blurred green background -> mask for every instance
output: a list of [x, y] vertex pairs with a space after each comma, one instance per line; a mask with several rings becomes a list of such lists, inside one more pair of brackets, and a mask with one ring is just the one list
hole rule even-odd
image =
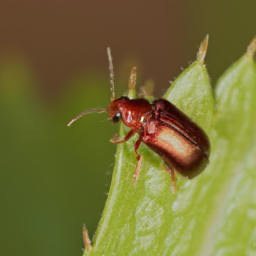
[[139, 2], [134, 0], [128, 1], [62, 1], [52, 0], [39, 1], [21, 0], [0, 1], [0, 141], [1, 237], [0, 255], [82, 255], [82, 224], [86, 223], [90, 236], [94, 234], [103, 209], [110, 183], [116, 147], [108, 141], [119, 128], [110, 123], [101, 121], [107, 119], [106, 115], [88, 115], [68, 128], [67, 123], [76, 115], [87, 108], [106, 107], [110, 102], [109, 78], [106, 46], [111, 47], [114, 60], [116, 91], [117, 98], [126, 90], [129, 73], [132, 66], [138, 66], [138, 88], [148, 79], [153, 79], [156, 85], [155, 94], [158, 98], [163, 95], [172, 80], [181, 72], [181, 67], [187, 67], [190, 61], [195, 60], [197, 48], [207, 33], [211, 36], [206, 61], [213, 84], [225, 69], [244, 53], [249, 42], [256, 33], [256, 25], [255, 18], [256, 2], [252, 0], [240, 1], [155, 1]]

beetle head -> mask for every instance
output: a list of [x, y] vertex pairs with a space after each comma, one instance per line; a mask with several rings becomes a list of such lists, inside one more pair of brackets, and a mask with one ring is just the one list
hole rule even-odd
[[152, 106], [147, 100], [143, 99], [130, 99], [127, 97], [123, 96], [118, 99], [114, 100], [109, 106], [107, 110], [108, 115], [109, 113], [110, 120], [114, 123], [116, 123], [121, 119], [126, 126], [130, 127], [134, 127], [140, 122], [144, 120], [145, 115], [152, 111]]
[[[123, 96], [117, 99], [115, 99], [114, 81], [114, 76], [112, 58], [110, 48], [107, 48], [107, 51], [109, 63], [110, 76], [111, 92], [111, 102], [108, 108], [108, 109], [103, 108], [91, 109], [85, 111], [76, 116], [68, 125], [69, 126], [75, 121], [84, 115], [90, 113], [106, 113], [109, 115], [109, 119], [114, 123], [116, 123], [121, 119], [128, 127], [132, 127], [136, 125], [138, 121], [138, 112], [135, 111], [139, 108], [135, 103], [134, 100], [131, 100], [127, 97]], [[136, 79], [136, 67], [133, 67], [130, 76], [128, 86], [129, 90], [135, 89]]]
[[123, 96], [111, 102], [107, 110], [108, 116], [109, 114], [110, 119], [113, 123], [117, 123], [118, 121], [122, 119], [123, 113], [123, 107], [122, 107], [125, 103], [130, 101], [131, 100], [127, 97]]

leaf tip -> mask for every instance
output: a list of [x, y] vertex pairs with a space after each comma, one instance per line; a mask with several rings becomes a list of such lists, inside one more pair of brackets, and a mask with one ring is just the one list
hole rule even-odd
[[204, 59], [206, 55], [207, 50], [208, 46], [209, 36], [208, 33], [205, 38], [201, 43], [197, 54], [197, 61], [198, 61], [202, 64], [204, 64]]
[[251, 58], [253, 58], [256, 51], [256, 36], [254, 36], [252, 40], [248, 46], [247, 49], [247, 56]]
[[137, 68], [135, 67], [134, 66], [131, 70], [131, 71], [128, 84], [128, 96], [131, 100], [132, 99], [136, 98], [136, 86], [137, 72]]
[[84, 223], [83, 228], [83, 240], [86, 251], [88, 252], [92, 249], [91, 242], [89, 237], [88, 232]]
[[128, 89], [130, 90], [135, 89], [136, 85], [137, 72], [137, 68], [135, 67], [134, 66], [131, 70], [130, 76], [128, 84]]

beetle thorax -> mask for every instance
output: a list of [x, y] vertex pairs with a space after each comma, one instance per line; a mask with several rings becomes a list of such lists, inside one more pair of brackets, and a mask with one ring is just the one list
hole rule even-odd
[[139, 122], [143, 121], [145, 115], [150, 112], [152, 111], [152, 106], [147, 100], [141, 99], [137, 99], [131, 100], [127, 97], [121, 97], [110, 104], [108, 108], [108, 112], [110, 116], [110, 118], [113, 122], [113, 118], [119, 113], [122, 120], [125, 125], [129, 127], [135, 127], [138, 123]]

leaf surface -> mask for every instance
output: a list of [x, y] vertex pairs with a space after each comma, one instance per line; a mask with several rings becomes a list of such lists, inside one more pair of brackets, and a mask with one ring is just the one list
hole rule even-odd
[[[144, 156], [139, 175], [135, 185], [132, 182], [136, 161], [134, 149], [134, 143], [138, 139], [137, 135], [125, 143], [118, 145], [112, 181], [108, 198], [94, 241], [93, 249], [84, 255], [203, 255], [235, 255], [254, 255], [256, 251], [256, 188], [255, 184], [256, 154], [256, 67], [252, 58], [246, 54], [229, 68], [222, 76], [217, 83], [215, 92], [216, 106], [214, 100], [212, 88], [206, 68], [201, 61], [196, 61], [179, 76], [164, 96], [200, 125], [209, 135], [212, 147], [209, 165], [204, 172], [192, 180], [187, 180], [176, 174], [177, 193], [173, 193], [170, 175], [162, 168], [163, 164], [161, 158], [142, 144], [139, 149], [139, 153]], [[127, 132], [127, 128], [121, 125], [120, 136], [124, 136]]]

